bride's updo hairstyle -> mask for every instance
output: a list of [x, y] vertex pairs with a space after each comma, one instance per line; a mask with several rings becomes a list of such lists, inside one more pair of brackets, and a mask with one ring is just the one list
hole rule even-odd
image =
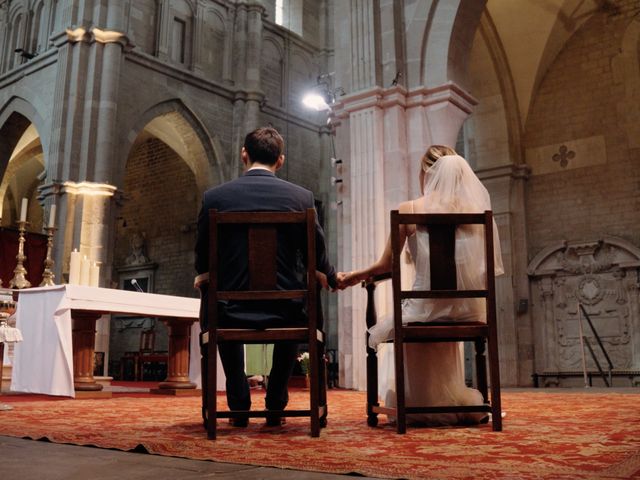
[[448, 155], [457, 155], [457, 152], [452, 148], [447, 146], [441, 145], [431, 145], [427, 150], [421, 160], [421, 167], [422, 171], [426, 172], [440, 157]]
[[441, 157], [449, 155], [457, 155], [457, 152], [453, 148], [443, 145], [433, 145], [428, 148], [426, 152], [421, 159], [421, 167], [419, 177], [421, 191], [423, 191], [425, 178], [424, 177], [429, 168], [433, 166], [436, 161]]

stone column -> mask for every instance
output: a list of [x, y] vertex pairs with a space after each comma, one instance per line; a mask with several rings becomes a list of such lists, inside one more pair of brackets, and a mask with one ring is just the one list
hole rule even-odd
[[260, 104], [264, 97], [263, 93], [260, 89], [260, 78], [262, 47], [262, 37], [263, 25], [262, 21], [265, 11], [263, 6], [257, 3], [247, 5], [246, 58], [245, 81], [245, 87], [247, 91], [245, 122], [245, 128], [246, 132], [253, 130], [259, 126], [260, 118]]
[[260, 68], [262, 48], [262, 36], [264, 8], [260, 3], [252, 2], [238, 4], [236, 13], [234, 54], [236, 58], [234, 77], [238, 88], [234, 100], [234, 117], [237, 121], [237, 126], [233, 134], [232, 158], [235, 165], [231, 170], [234, 177], [241, 172], [240, 150], [244, 137], [248, 132], [258, 127], [260, 123], [260, 105], [264, 97], [263, 93], [260, 89]]
[[101, 50], [97, 56], [101, 59], [100, 78], [95, 80], [99, 88], [99, 110], [98, 114], [95, 144], [95, 161], [92, 179], [103, 182], [108, 181], [112, 178], [111, 170], [118, 144], [116, 124], [118, 99], [118, 85], [124, 52], [132, 47], [127, 38], [123, 33], [116, 31], [104, 30], [94, 27], [92, 33], [96, 43], [95, 48]]
[[543, 316], [542, 336], [544, 339], [543, 345], [544, 351], [544, 371], [558, 371], [558, 365], [557, 344], [554, 309], [554, 302], [553, 277], [545, 277], [539, 280], [540, 296], [544, 317]]
[[204, 73], [202, 66], [203, 62], [203, 56], [204, 48], [212, 48], [208, 45], [203, 45], [204, 22], [205, 16], [205, 7], [203, 3], [198, 2], [196, 6], [196, 12], [194, 17], [193, 50], [193, 71], [198, 75], [203, 75]]
[[[345, 106], [349, 116], [349, 135], [351, 139], [351, 148], [348, 156], [349, 161], [345, 168], [343, 192], [343, 257], [341, 263], [347, 271], [371, 264], [383, 250], [386, 239], [385, 221], [386, 215], [384, 192], [384, 135], [383, 122], [384, 112], [377, 104], [377, 95], [366, 94], [359, 98], [353, 98], [351, 102]], [[351, 324], [345, 329], [341, 328], [339, 338], [340, 366], [351, 366], [350, 371], [345, 370], [341, 372], [341, 387], [362, 389], [366, 386], [365, 337], [366, 330], [365, 315], [366, 300], [361, 289], [356, 287], [345, 291], [339, 298], [339, 307], [342, 319], [351, 317]], [[384, 309], [380, 308], [379, 313], [384, 314]]]

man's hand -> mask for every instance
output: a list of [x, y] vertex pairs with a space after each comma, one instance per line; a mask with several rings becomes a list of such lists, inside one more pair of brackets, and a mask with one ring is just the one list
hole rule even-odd
[[322, 288], [326, 290], [330, 290], [330, 285], [329, 287], [327, 276], [323, 273], [319, 271], [316, 270], [316, 279]]

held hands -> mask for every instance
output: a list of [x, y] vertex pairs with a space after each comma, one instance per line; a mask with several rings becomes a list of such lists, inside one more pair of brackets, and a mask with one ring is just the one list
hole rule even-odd
[[338, 272], [337, 277], [338, 289], [343, 290], [354, 285], [355, 285], [361, 281], [360, 276], [357, 272]]
[[322, 288], [322, 289], [335, 292], [337, 290], [343, 290], [354, 285], [358, 284], [362, 279], [362, 275], [357, 272], [338, 272], [336, 277], [337, 283], [337, 288], [333, 289], [328, 283], [327, 277], [323, 272], [316, 271], [316, 279], [318, 283]]

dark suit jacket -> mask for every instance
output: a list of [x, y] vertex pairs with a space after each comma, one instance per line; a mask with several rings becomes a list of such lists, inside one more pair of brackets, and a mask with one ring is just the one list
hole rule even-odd
[[[209, 209], [216, 209], [221, 212], [264, 211], [303, 211], [314, 206], [313, 194], [304, 188], [280, 179], [268, 170], [255, 169], [247, 172], [241, 177], [206, 191], [198, 220], [195, 267], [199, 275], [209, 270]], [[301, 302], [290, 301], [272, 302], [220, 302], [220, 325], [242, 328], [265, 328], [304, 321], [305, 317]], [[218, 285], [221, 290], [243, 290], [248, 288], [248, 280], [246, 230], [242, 231], [237, 227], [226, 226], [220, 236]], [[304, 233], [300, 228], [279, 230], [277, 259], [278, 271], [278, 287], [284, 289], [304, 288], [304, 265], [306, 261], [300, 254], [305, 251]], [[316, 216], [316, 236], [317, 270], [326, 274], [331, 285], [335, 286], [336, 273], [327, 258], [324, 234]], [[207, 289], [206, 284], [202, 290], [201, 319], [203, 330], [208, 326], [206, 311], [207, 303]]]

